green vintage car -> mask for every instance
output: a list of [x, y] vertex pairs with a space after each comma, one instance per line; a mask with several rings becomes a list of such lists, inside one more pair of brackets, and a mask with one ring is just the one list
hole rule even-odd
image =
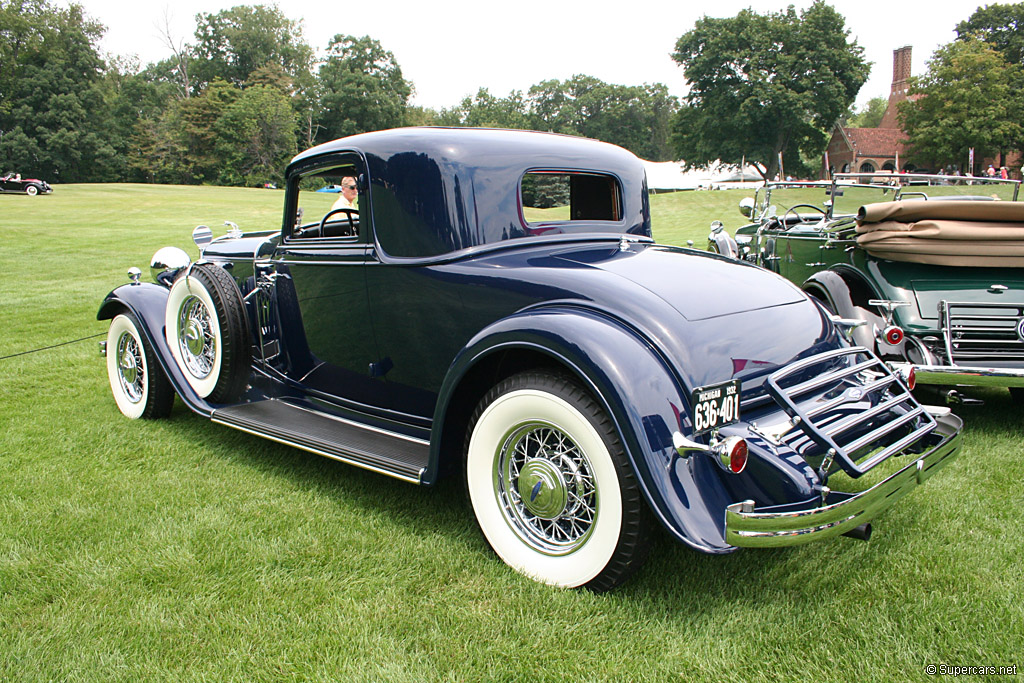
[[1007, 386], [1017, 401], [1024, 401], [1024, 201], [1020, 201], [1020, 181], [952, 176], [917, 175], [839, 174], [830, 182], [776, 182], [759, 189], [755, 197], [741, 200], [740, 211], [752, 221], [730, 236], [719, 221], [713, 222], [707, 248], [712, 251], [758, 264], [785, 277], [810, 294], [846, 326], [853, 341], [872, 350], [918, 384], [935, 386], [951, 402], [972, 401], [959, 390], [967, 386]]

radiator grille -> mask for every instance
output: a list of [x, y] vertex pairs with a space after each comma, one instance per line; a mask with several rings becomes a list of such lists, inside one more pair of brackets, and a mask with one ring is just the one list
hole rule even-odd
[[940, 305], [941, 323], [943, 327], [947, 353], [952, 364], [963, 366], [984, 366], [1010, 361], [1024, 361], [1024, 330], [1021, 325], [1024, 318], [1024, 304], [968, 303], [944, 302]]

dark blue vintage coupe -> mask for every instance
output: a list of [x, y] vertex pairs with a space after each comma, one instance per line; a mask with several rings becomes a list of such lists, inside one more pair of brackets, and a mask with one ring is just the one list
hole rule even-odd
[[[655, 244], [641, 161], [621, 148], [591, 140], [523, 131], [411, 128], [358, 135], [316, 147], [297, 156], [287, 168], [283, 227], [272, 232], [244, 233], [235, 227], [218, 240], [202, 225], [193, 234], [202, 256], [194, 263], [180, 248], [164, 247], [152, 259], [153, 284], [141, 283], [138, 269], [104, 300], [97, 317], [112, 320], [103, 350], [117, 406], [130, 418], [167, 416], [176, 393], [190, 409], [227, 426], [418, 484], [430, 485], [449, 472], [465, 477], [473, 512], [488, 543], [512, 568], [547, 584], [603, 590], [617, 585], [642, 564], [655, 523], [697, 551], [725, 554], [743, 546], [785, 546], [841, 534], [868, 537], [870, 520], [936, 472], [960, 447], [960, 421], [946, 409], [919, 405], [904, 383], [869, 351], [852, 345], [826, 310], [776, 274], [713, 254]], [[338, 207], [339, 197], [316, 190], [357, 178], [357, 205]], [[569, 206], [539, 209], [560, 196]], [[869, 486], [856, 480], [876, 467]], [[854, 491], [833, 491], [837, 478]]]

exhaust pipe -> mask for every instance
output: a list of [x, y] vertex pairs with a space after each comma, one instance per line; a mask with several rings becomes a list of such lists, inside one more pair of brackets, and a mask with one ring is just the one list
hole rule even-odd
[[872, 527], [871, 523], [864, 523], [841, 535], [861, 540], [866, 541], [870, 539], [872, 532]]
[[984, 405], [984, 400], [973, 398], [965, 396], [957, 390], [953, 389], [946, 393], [946, 402], [950, 405], [966, 406], [973, 405]]

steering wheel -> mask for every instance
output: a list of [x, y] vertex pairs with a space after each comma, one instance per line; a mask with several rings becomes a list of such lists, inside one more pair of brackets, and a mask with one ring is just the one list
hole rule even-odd
[[321, 220], [319, 226], [319, 234], [324, 237], [324, 228], [330, 217], [339, 213], [346, 213], [349, 225], [350, 235], [356, 236], [357, 232], [354, 215], [357, 219], [359, 214], [358, 210], [345, 207], [334, 209], [325, 214]]
[[782, 221], [783, 226], [788, 225], [788, 216], [792, 213], [798, 218], [800, 223], [806, 222], [800, 214], [794, 211], [799, 208], [808, 208], [820, 213], [823, 217], [827, 215], [825, 210], [816, 206], [808, 204], [798, 204], [789, 208], [784, 214], [781, 223]]

